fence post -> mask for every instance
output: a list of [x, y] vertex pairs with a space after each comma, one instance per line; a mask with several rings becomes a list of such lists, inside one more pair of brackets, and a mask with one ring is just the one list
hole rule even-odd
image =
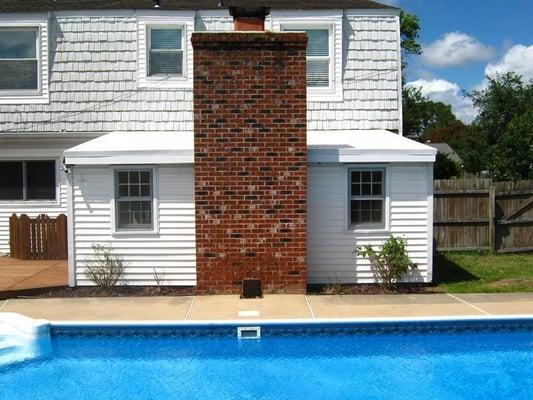
[[489, 230], [489, 250], [492, 255], [496, 252], [496, 220], [495, 222], [496, 215], [495, 210], [496, 212], [496, 189], [494, 185], [489, 186], [488, 203], [488, 208]]

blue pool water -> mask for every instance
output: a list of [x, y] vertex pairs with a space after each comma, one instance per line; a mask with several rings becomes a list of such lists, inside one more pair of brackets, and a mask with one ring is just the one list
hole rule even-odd
[[37, 359], [0, 366], [0, 400], [38, 399], [86, 400], [139, 399], [145, 400], [178, 399], [485, 399], [533, 399], [533, 331], [528, 328], [514, 330], [465, 332], [359, 334], [281, 335], [268, 335], [259, 340], [237, 340], [235, 336], [222, 335], [190, 337], [167, 335], [81, 335], [53, 335], [50, 354]]

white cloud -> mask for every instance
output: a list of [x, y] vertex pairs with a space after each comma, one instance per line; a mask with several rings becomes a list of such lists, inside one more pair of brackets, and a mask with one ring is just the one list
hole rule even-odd
[[490, 59], [494, 53], [494, 48], [484, 45], [475, 38], [462, 32], [450, 32], [428, 45], [423, 47], [422, 59], [428, 66], [440, 68], [463, 65], [479, 61], [485, 61]]
[[424, 80], [426, 79], [420, 79], [408, 83], [407, 86], [412, 87], [416, 87], [420, 89], [422, 94], [432, 100], [442, 102], [451, 106], [454, 113], [459, 119], [466, 123], [471, 123], [478, 113], [478, 111], [473, 107], [472, 100], [463, 96], [460, 87], [455, 83], [440, 79]]
[[500, 74], [510, 72], [515, 72], [523, 76], [526, 81], [533, 79], [533, 46], [515, 45], [509, 49], [505, 55], [497, 62], [488, 64], [485, 70], [485, 75], [489, 76], [493, 76], [499, 73]]

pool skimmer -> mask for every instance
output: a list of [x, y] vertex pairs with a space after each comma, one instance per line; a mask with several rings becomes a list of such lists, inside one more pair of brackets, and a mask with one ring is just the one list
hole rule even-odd
[[261, 327], [257, 326], [258, 327], [237, 327], [237, 333], [238, 339], [260, 339], [261, 335]]

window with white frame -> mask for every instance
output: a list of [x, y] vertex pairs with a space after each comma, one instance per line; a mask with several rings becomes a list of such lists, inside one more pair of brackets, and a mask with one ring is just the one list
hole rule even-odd
[[195, 20], [194, 13], [182, 12], [167, 12], [163, 15], [158, 15], [148, 12], [142, 13], [138, 17], [138, 40], [139, 44], [138, 73], [138, 84], [140, 88], [192, 88], [193, 82], [192, 59], [191, 55], [192, 50], [191, 37], [194, 27]]
[[38, 42], [39, 38], [39, 31], [38, 27], [0, 27], [0, 92], [35, 92], [39, 90], [39, 46]]
[[351, 169], [349, 172], [349, 190], [350, 202], [349, 206], [350, 222], [351, 226], [356, 229], [365, 228], [383, 228], [385, 225], [385, 207], [386, 203], [385, 186], [385, 169]]
[[14, 161], [9, 161], [0, 161], [0, 200], [19, 200], [23, 201], [42, 200], [56, 200], [56, 160], [32, 160]]
[[21, 16], [0, 16], [0, 104], [45, 104], [49, 102], [48, 52], [48, 17], [44, 15], [31, 17]]
[[328, 28], [299, 29], [295, 28], [286, 29], [286, 31], [302, 31], [306, 33], [308, 41], [306, 53], [307, 69], [307, 86], [311, 88], [325, 88], [330, 87], [332, 66], [332, 62], [330, 40], [330, 29]]
[[154, 200], [153, 191], [153, 169], [119, 169], [115, 171], [115, 208], [116, 230], [152, 230], [154, 226], [153, 207]]
[[183, 58], [184, 54], [183, 49], [183, 31], [180, 27], [172, 26], [156, 26], [147, 26], [148, 34], [148, 76], [152, 77], [157, 76], [161, 76], [176, 77], [183, 76]]

